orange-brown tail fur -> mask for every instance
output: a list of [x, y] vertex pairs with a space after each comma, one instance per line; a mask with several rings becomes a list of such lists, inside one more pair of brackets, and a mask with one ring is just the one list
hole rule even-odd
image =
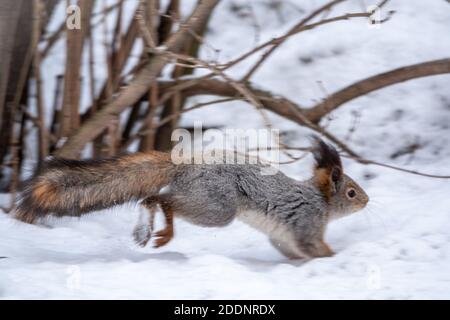
[[33, 223], [39, 219], [50, 215], [59, 217], [64, 216], [80, 216], [91, 211], [103, 209], [128, 202], [135, 201], [157, 194], [162, 187], [168, 184], [174, 167], [169, 154], [157, 152], [148, 152], [127, 155], [101, 160], [71, 160], [55, 158], [47, 161], [41, 172], [29, 181], [21, 195], [15, 214], [16, 219], [29, 223]]

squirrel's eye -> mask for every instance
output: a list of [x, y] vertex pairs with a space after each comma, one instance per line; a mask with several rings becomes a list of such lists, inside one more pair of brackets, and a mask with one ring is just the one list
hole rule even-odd
[[356, 193], [354, 189], [349, 189], [351, 190], [348, 190], [347, 194], [349, 198], [354, 198], [356, 195]]

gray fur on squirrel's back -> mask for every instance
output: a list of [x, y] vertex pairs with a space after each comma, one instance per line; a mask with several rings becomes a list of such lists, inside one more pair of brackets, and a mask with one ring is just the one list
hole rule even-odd
[[167, 192], [164, 196], [169, 198], [174, 205], [175, 211], [182, 212], [182, 217], [197, 225], [216, 227], [228, 224], [236, 217], [268, 234], [274, 238], [280, 238], [279, 233], [288, 233], [292, 231], [296, 235], [308, 236], [309, 230], [318, 230], [313, 225], [322, 226], [327, 219], [326, 202], [319, 190], [312, 185], [309, 181], [301, 182], [293, 180], [279, 171], [272, 175], [262, 175], [262, 165], [217, 164], [213, 165], [196, 165], [185, 164], [178, 167]]

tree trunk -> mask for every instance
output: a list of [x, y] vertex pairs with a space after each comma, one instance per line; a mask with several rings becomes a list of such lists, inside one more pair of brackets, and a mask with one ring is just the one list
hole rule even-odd
[[[2, 164], [8, 151], [13, 119], [13, 113], [11, 109], [11, 103], [14, 99], [17, 84], [22, 67], [22, 62], [24, 61], [31, 39], [32, 5], [25, 1], [21, 0], [4, 0], [0, 2], [0, 117], [1, 121], [0, 126], [0, 138], [2, 142], [0, 145], [0, 157]], [[20, 24], [20, 30], [17, 29]]]
[[82, 18], [82, 24], [80, 29], [67, 30], [67, 44], [66, 71], [64, 85], [64, 93], [63, 104], [60, 121], [61, 127], [60, 137], [67, 137], [75, 131], [80, 125], [79, 107], [80, 99], [81, 75], [81, 67], [86, 31], [89, 27], [91, 12], [93, 7], [94, 1], [88, 0], [79, 0], [78, 5], [80, 6]]
[[[0, 0], [0, 120], [0, 162], [4, 164], [10, 152], [14, 120], [21, 121], [20, 111], [18, 108], [23, 100], [23, 94], [26, 90], [29, 71], [31, 67], [32, 47], [33, 7], [33, 2], [26, 0]], [[59, 2], [56, 0], [45, 0], [46, 14], [41, 27], [45, 27], [55, 6]], [[0, 179], [4, 175], [4, 166], [0, 174]]]

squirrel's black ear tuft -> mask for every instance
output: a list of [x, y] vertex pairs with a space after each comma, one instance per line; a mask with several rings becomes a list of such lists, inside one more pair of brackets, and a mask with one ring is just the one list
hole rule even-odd
[[332, 170], [332, 169], [337, 167], [342, 170], [342, 166], [341, 159], [336, 149], [331, 145], [326, 143], [321, 139], [317, 136], [313, 135], [312, 138], [313, 145], [312, 152], [314, 156], [316, 163], [316, 169], [328, 169]]
[[312, 136], [312, 150], [316, 163], [314, 174], [314, 180], [319, 189], [321, 190], [327, 199], [330, 199], [338, 191], [343, 175], [341, 159], [336, 149], [332, 146], [326, 143], [317, 136]]

